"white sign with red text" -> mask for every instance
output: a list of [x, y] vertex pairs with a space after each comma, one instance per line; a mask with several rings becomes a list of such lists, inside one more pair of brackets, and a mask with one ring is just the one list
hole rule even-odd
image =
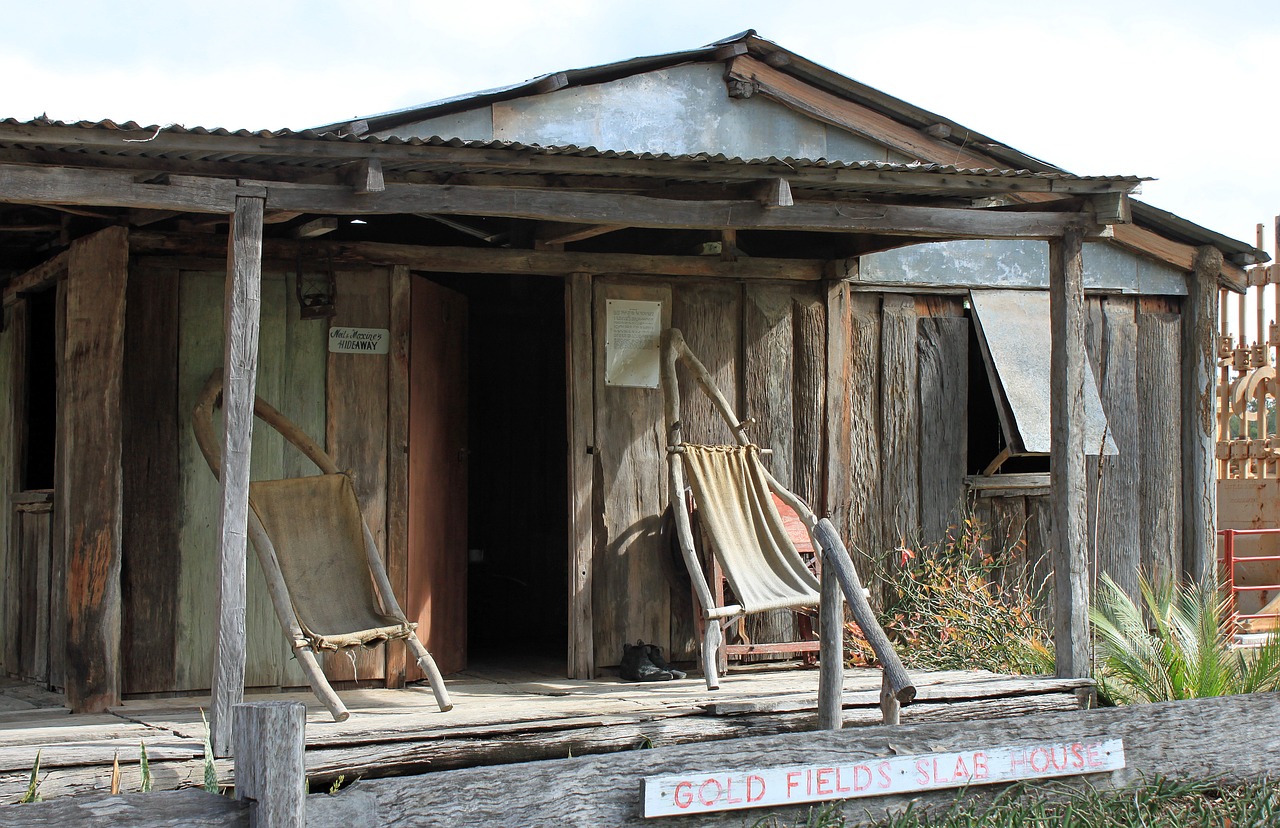
[[1122, 739], [1102, 741], [1061, 742], [975, 749], [955, 752], [867, 759], [849, 762], [736, 771], [645, 777], [642, 782], [645, 818], [808, 803], [851, 798], [910, 793], [938, 789], [1107, 772], [1126, 767]]

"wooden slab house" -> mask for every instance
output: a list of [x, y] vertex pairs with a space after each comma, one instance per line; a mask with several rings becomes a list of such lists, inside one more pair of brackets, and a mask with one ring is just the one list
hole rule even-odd
[[[958, 124], [853, 81], [749, 32], [702, 48], [543, 76], [517, 85], [315, 129], [256, 132], [105, 122], [0, 121], [0, 263], [5, 317], [0, 340], [0, 473], [8, 500], [0, 515], [0, 670], [62, 691], [74, 711], [100, 710], [130, 696], [301, 686], [292, 660], [243, 532], [248, 480], [312, 472], [274, 433], [250, 428], [254, 392], [282, 410], [350, 470], [399, 599], [446, 674], [480, 655], [556, 654], [570, 677], [589, 678], [617, 664], [625, 641], [657, 642], [677, 661], [694, 657], [690, 592], [664, 520], [663, 414], [647, 332], [677, 326], [767, 448], [771, 473], [833, 521], [872, 564], [865, 576], [877, 591], [902, 544], [939, 539], [967, 500], [1032, 571], [1055, 574], [1059, 673], [1083, 676], [1090, 566], [1132, 585], [1140, 565], [1202, 578], [1212, 571], [1214, 318], [1219, 289], [1239, 290], [1261, 251], [1129, 198], [1140, 177], [1072, 175]], [[225, 487], [210, 475], [190, 430], [191, 407], [208, 375], [225, 368]], [[396, 685], [420, 678], [398, 643], [326, 663], [332, 681]], [[726, 441], [715, 412], [687, 393], [689, 440]], [[762, 621], [755, 640], [787, 633], [785, 618]]]

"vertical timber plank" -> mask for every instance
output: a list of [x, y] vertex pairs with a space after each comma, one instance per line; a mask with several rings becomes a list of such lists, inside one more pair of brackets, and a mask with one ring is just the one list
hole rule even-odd
[[1084, 384], [1087, 380], [1082, 252], [1083, 231], [1077, 227], [1068, 228], [1061, 239], [1050, 242], [1049, 259], [1052, 346], [1051, 355], [1051, 478], [1055, 534], [1053, 553], [1055, 580], [1054, 638], [1057, 676], [1062, 677], [1082, 677], [1091, 674], [1088, 617], [1089, 599], [1084, 429]]
[[1183, 505], [1183, 573], [1190, 582], [1211, 587], [1215, 580], [1216, 479], [1215, 472], [1215, 409], [1216, 329], [1218, 293], [1217, 278], [1222, 266], [1222, 253], [1214, 247], [1206, 246], [1197, 249], [1193, 270], [1188, 281], [1188, 293], [1183, 302], [1182, 331]]
[[[1025, 509], [1027, 521], [1025, 534], [1027, 547], [1027, 558], [1029, 569], [1025, 580], [1033, 595], [1043, 596], [1052, 576], [1053, 512], [1052, 497], [1044, 495], [1026, 497]], [[1042, 601], [1036, 601], [1038, 620], [1047, 626], [1051, 625], [1053, 608]]]
[[65, 383], [65, 416], [61, 447], [69, 460], [63, 464], [56, 488], [66, 504], [66, 694], [68, 707], [77, 712], [99, 712], [120, 702], [121, 560], [121, 402], [128, 253], [127, 228], [111, 227], [72, 242], [66, 286], [66, 342], [59, 383]]
[[[284, 328], [284, 351], [280, 355], [262, 352], [262, 363], [265, 367], [277, 358], [281, 361], [282, 396], [277, 407], [317, 443], [323, 445], [326, 431], [326, 390], [328, 323], [326, 319], [303, 320], [296, 296], [296, 274], [286, 274], [282, 313], [274, 321]], [[307, 680], [294, 655], [291, 644], [280, 628], [278, 620], [273, 616], [264, 635], [277, 642], [280, 654], [279, 685], [287, 687], [306, 686]], [[319, 471], [314, 463], [286, 441], [282, 441], [284, 478], [314, 475]], [[271, 429], [259, 429], [260, 434]]]
[[[600, 484], [597, 488], [593, 593], [595, 667], [617, 665], [624, 641], [639, 639], [662, 646], [670, 641], [671, 591], [665, 573], [670, 567], [670, 554], [660, 533], [661, 516], [667, 502], [665, 444], [661, 391], [657, 389], [607, 386], [602, 369], [595, 371], [596, 429], [596, 454]], [[607, 302], [610, 298], [663, 302], [663, 330], [671, 326], [672, 294], [669, 285], [649, 283], [642, 286], [597, 279], [595, 292], [595, 364], [604, 365]], [[715, 317], [718, 326], [724, 317]]]
[[225, 758], [232, 752], [232, 708], [242, 700], [246, 657], [246, 580], [247, 518], [260, 317], [261, 263], [264, 199], [237, 196], [229, 241], [228, 270], [224, 294], [223, 421], [218, 559], [217, 608], [210, 727], [214, 754]]
[[[1089, 559], [1089, 578], [1091, 584], [1096, 584], [1099, 570], [1097, 541], [1099, 529], [1098, 519], [1101, 503], [1102, 477], [1105, 472], [1105, 466], [1097, 446], [1085, 445], [1087, 523], [1087, 532]], [[1101, 385], [1106, 365], [1106, 356], [1104, 343], [1106, 326], [1103, 310], [1103, 297], [1085, 296], [1085, 340], [1086, 350], [1101, 399]]]
[[593, 352], [592, 275], [588, 273], [573, 273], [566, 282], [567, 366], [567, 403], [569, 456], [567, 466], [569, 477], [569, 620], [568, 677], [576, 679], [594, 678], [595, 662], [593, 643], [592, 587], [593, 517], [592, 511], [595, 459]]
[[[340, 468], [353, 470], [355, 491], [365, 518], [378, 548], [386, 559], [387, 436], [388, 376], [386, 356], [355, 353], [329, 353], [328, 363], [326, 443], [328, 451]], [[330, 325], [374, 328], [386, 328], [389, 323], [389, 274], [383, 268], [365, 272], [339, 272], [336, 276], [335, 314]], [[384, 644], [376, 648], [354, 652], [354, 663], [345, 656], [325, 659], [325, 673], [331, 680], [382, 679], [385, 671]]]
[[[744, 404], [741, 375], [743, 295], [738, 285], [706, 282], [679, 283], [672, 293], [671, 325], [681, 330], [691, 350], [704, 364], [741, 419], [751, 415]], [[683, 563], [671, 544], [663, 542], [660, 563], [671, 585], [671, 656], [679, 660], [695, 660], [698, 656], [696, 641], [694, 603]], [[678, 376], [684, 439], [690, 442], [713, 444], [732, 444], [737, 440], [687, 371], [679, 371]], [[748, 439], [765, 446], [758, 425], [747, 429]], [[666, 463], [664, 456], [660, 461], [664, 484]]]
[[[284, 663], [292, 660], [292, 653], [281, 647], [282, 634], [256, 549], [250, 543], [246, 557], [245, 623], [246, 636], [245, 687], [275, 687], [279, 684]], [[255, 394], [289, 416], [293, 413], [284, 404], [285, 346], [286, 280], [282, 273], [262, 273], [259, 280], [260, 320]], [[285, 440], [275, 429], [255, 423], [250, 454], [250, 481], [279, 479], [285, 476], [284, 467]]]
[[206, 690], [211, 685], [216, 591], [209, 587], [217, 581], [217, 531], [221, 488], [198, 448], [191, 426], [191, 415], [197, 398], [210, 373], [220, 365], [224, 344], [221, 320], [225, 275], [199, 272], [181, 272], [179, 282], [178, 408], [175, 413], [179, 437], [179, 466], [181, 475], [179, 537], [179, 579], [176, 664], [177, 691]]
[[963, 317], [933, 316], [919, 320], [920, 472], [920, 525], [923, 542], [927, 544], [945, 540], [949, 527], [957, 520], [964, 506], [964, 479], [966, 471], [968, 427], [963, 413], [968, 410], [968, 366], [969, 320]]
[[[856, 562], [871, 568], [863, 579], [870, 589], [873, 606], [881, 606], [887, 584], [880, 507], [881, 467], [880, 442], [881, 385], [880, 360], [881, 319], [879, 294], [851, 294], [846, 284], [829, 290], [828, 309], [828, 491], [827, 496], [828, 514], [834, 525], [846, 531], [851, 551], [861, 553]], [[841, 488], [832, 490], [831, 481], [839, 481]]]
[[810, 288], [794, 288], [793, 301], [794, 365], [794, 403], [793, 407], [794, 455], [791, 481], [794, 492], [806, 503], [821, 509], [822, 501], [822, 484], [825, 455], [823, 443], [826, 394], [826, 311], [824, 298]]
[[24, 312], [24, 303], [20, 301], [10, 308], [0, 309], [5, 323], [0, 334], [0, 486], [4, 487], [5, 498], [0, 514], [0, 541], [4, 546], [0, 559], [0, 665], [6, 673], [17, 673], [17, 639], [21, 610], [18, 594], [18, 556], [20, 547], [16, 515], [9, 501], [9, 494], [21, 490], [21, 474], [17, 458], [19, 439], [15, 426], [24, 416], [17, 398], [17, 391], [24, 361], [18, 344], [23, 341], [18, 324]]
[[[751, 416], [757, 421], [748, 433], [754, 443], [772, 449], [772, 454], [764, 459], [771, 473], [787, 488], [793, 488], [794, 444], [794, 334], [792, 326], [792, 290], [790, 286], [758, 283], [746, 285], [743, 306], [743, 346], [742, 385], [744, 405], [739, 416]], [[753, 643], [770, 643], [792, 641], [798, 637], [794, 613], [788, 609], [748, 615], [745, 625]], [[745, 661], [765, 661], [786, 658], [786, 654], [743, 657]]]
[[1137, 393], [1138, 417], [1143, 434], [1140, 458], [1139, 493], [1141, 565], [1153, 583], [1176, 581], [1181, 575], [1182, 553], [1182, 443], [1177, 401], [1181, 399], [1182, 376], [1180, 315], [1175, 313], [1142, 313], [1138, 317], [1137, 362]]
[[178, 392], [178, 302], [179, 280], [177, 271], [132, 270], [127, 287], [122, 427], [123, 525], [122, 530], [123, 690], [126, 694], [174, 691], [176, 684], [177, 629], [176, 621], [181, 558], [179, 554], [180, 492]]
[[[882, 540], [886, 546], [914, 546], [919, 534], [919, 506], [920, 430], [918, 384], [918, 313], [914, 297], [889, 293], [883, 300], [881, 339], [881, 481]], [[891, 557], [882, 563], [888, 572], [893, 570]]]
[[[388, 454], [387, 467], [387, 508], [386, 565], [387, 573], [398, 603], [403, 607], [408, 605], [408, 526], [410, 505], [408, 492], [409, 390], [409, 361], [411, 310], [411, 276], [408, 266], [391, 267], [389, 279], [389, 333], [387, 429]], [[406, 680], [408, 653], [404, 641], [393, 641], [386, 644], [385, 684], [389, 688], [402, 687]]]
[[[1097, 504], [1096, 552], [1099, 572], [1108, 574], [1118, 586], [1134, 599], [1138, 599], [1138, 573], [1141, 555], [1139, 517], [1140, 453], [1145, 442], [1141, 435], [1144, 424], [1138, 419], [1137, 336], [1136, 301], [1129, 297], [1107, 297], [1101, 301], [1104, 327], [1102, 369], [1099, 376], [1101, 400], [1106, 415], [1108, 429], [1120, 453], [1101, 458], [1100, 492]], [[1085, 446], [1086, 453], [1102, 454], [1100, 446]]]

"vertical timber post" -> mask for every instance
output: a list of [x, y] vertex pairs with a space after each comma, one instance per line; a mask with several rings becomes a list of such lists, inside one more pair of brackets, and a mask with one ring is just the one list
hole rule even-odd
[[[1218, 275], [1222, 267], [1222, 253], [1211, 245], [1197, 248], [1182, 315], [1183, 415], [1183, 574], [1189, 583], [1212, 586], [1215, 579], [1216, 486], [1214, 408], [1217, 339], [1215, 329]], [[1259, 341], [1265, 341], [1265, 332], [1259, 332]]]
[[1051, 320], [1051, 478], [1054, 525], [1052, 559], [1054, 574], [1054, 639], [1058, 677], [1082, 677], [1090, 675], [1089, 600], [1087, 532], [1087, 492], [1084, 437], [1084, 384], [1087, 380], [1082, 252], [1083, 228], [1069, 226], [1061, 239], [1051, 241], [1049, 255]]
[[594, 450], [594, 408], [592, 275], [584, 272], [574, 272], [566, 280], [566, 375], [569, 458], [569, 620], [568, 677], [579, 679], [594, 679], [594, 654], [592, 592], [593, 508], [595, 459]]
[[845, 617], [844, 600], [834, 566], [829, 564], [822, 567], [821, 576], [820, 632], [820, 665], [818, 699], [818, 729], [823, 730], [840, 730], [843, 725], [842, 713], [844, 668], [843, 655], [843, 637]]
[[216, 757], [230, 756], [232, 749], [232, 708], [243, 699], [246, 651], [246, 568], [248, 493], [261, 302], [261, 261], [264, 207], [263, 198], [237, 196], [229, 243], [227, 276], [224, 297], [224, 363], [221, 501], [219, 524], [219, 573], [211, 714], [211, 740]]
[[127, 228], [113, 226], [71, 243], [65, 289], [66, 305], [65, 339], [58, 376], [60, 417], [58, 498], [65, 500], [64, 536], [58, 546], [65, 551], [65, 583], [52, 587], [65, 589], [66, 626], [65, 687], [67, 704], [74, 712], [100, 712], [121, 702], [122, 547], [122, 383], [128, 256]]
[[302, 702], [279, 702], [238, 703], [234, 708], [235, 756], [235, 794], [237, 799], [250, 801], [249, 828], [302, 828], [305, 824], [306, 786], [304, 757], [306, 707]]

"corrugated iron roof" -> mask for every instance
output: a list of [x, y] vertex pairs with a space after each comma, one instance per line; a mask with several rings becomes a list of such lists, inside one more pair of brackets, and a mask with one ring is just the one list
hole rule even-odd
[[[8, 118], [0, 120], [0, 126], [17, 128], [32, 127], [92, 130], [107, 133], [133, 133], [143, 137], [121, 137], [113, 155], [147, 158], [168, 158], [174, 149], [161, 139], [165, 136], [203, 136], [332, 142], [367, 145], [445, 147], [557, 156], [645, 161], [697, 163], [733, 166], [780, 166], [792, 169], [840, 169], [903, 173], [925, 173], [1050, 181], [1103, 182], [1139, 184], [1152, 178], [1132, 175], [1083, 176], [1060, 171], [1038, 172], [1017, 169], [969, 168], [922, 162], [901, 163], [784, 157], [746, 158], [707, 153], [678, 154], [626, 151], [567, 145], [542, 145], [500, 140], [468, 140], [435, 136], [426, 138], [356, 136], [345, 132], [319, 129], [233, 130], [225, 128], [189, 127], [177, 124], [144, 126], [133, 121], [119, 123], [111, 120], [67, 122], [44, 119], [25, 121]], [[84, 150], [82, 145], [57, 141], [55, 136], [9, 135], [0, 129], [0, 147], [62, 151]], [[273, 157], [269, 144], [262, 144], [261, 158]], [[192, 157], [190, 150], [183, 150], [184, 160], [207, 160]], [[311, 156], [315, 166], [325, 166], [318, 157]], [[284, 147], [279, 155], [290, 155]]]

